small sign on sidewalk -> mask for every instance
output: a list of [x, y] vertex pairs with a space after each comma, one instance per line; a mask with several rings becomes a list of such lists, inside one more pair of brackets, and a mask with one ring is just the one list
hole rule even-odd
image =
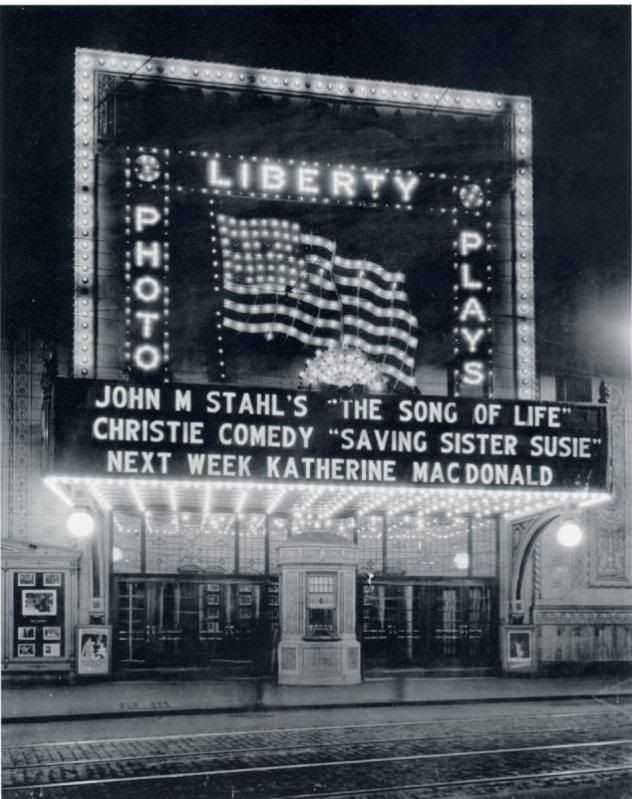
[[77, 675], [109, 675], [111, 671], [111, 626], [99, 625], [79, 625], [77, 629]]
[[503, 666], [505, 672], [515, 672], [530, 673], [535, 671], [537, 663], [535, 648], [535, 628], [531, 625], [506, 625], [504, 629], [503, 656]]

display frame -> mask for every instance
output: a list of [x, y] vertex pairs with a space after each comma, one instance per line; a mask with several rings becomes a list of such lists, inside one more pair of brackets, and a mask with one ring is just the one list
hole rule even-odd
[[513, 624], [503, 626], [501, 638], [501, 650], [503, 666], [503, 670], [508, 674], [516, 673], [521, 674], [532, 674], [537, 671], [538, 661], [536, 628], [532, 625]]
[[[112, 627], [108, 625], [77, 625], [76, 632], [77, 672], [78, 676], [107, 676], [111, 673], [112, 661]], [[89, 656], [84, 653], [89, 641], [93, 642], [94, 656]], [[105, 654], [100, 657], [98, 653], [100, 647], [105, 647]]]
[[49, 589], [34, 588], [32, 589], [23, 589], [21, 593], [21, 612], [24, 617], [32, 617], [57, 616], [57, 592]]

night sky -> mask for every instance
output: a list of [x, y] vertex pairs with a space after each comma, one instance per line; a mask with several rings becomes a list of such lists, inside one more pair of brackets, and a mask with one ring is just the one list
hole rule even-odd
[[4, 302], [8, 320], [31, 317], [37, 334], [69, 339], [72, 296], [72, 143], [74, 47], [92, 47], [156, 56], [185, 58], [532, 96], [534, 116], [536, 291], [539, 370], [575, 374], [630, 375], [630, 9], [626, 7], [334, 7], [132, 8], [112, 7], [3, 8], [1, 20], [3, 155], [2, 193]]

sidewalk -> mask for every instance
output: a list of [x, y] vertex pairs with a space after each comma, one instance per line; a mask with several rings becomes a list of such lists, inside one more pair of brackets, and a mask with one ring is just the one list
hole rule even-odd
[[329, 686], [307, 687], [283, 686], [267, 680], [171, 681], [158, 680], [101, 682], [75, 685], [30, 685], [5, 687], [2, 692], [3, 723], [21, 723], [83, 718], [90, 719], [177, 714], [208, 714], [246, 711], [346, 707], [372, 707], [409, 704], [418, 705], [530, 701], [553, 699], [591, 699], [613, 702], [632, 697], [632, 677], [599, 676], [549, 678], [451, 677], [424, 677], [397, 676], [369, 679], [357, 686]]

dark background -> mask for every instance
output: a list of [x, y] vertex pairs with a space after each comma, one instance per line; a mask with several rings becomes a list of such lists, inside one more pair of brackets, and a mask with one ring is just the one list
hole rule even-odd
[[177, 57], [476, 90], [531, 95], [534, 113], [536, 303], [539, 370], [581, 374], [630, 375], [630, 10], [625, 7], [319, 7], [146, 8], [122, 7], [4, 8], [1, 13], [3, 156], [2, 192], [4, 310], [7, 321], [31, 321], [38, 336], [69, 342], [72, 299], [72, 151], [74, 47], [90, 47], [167, 57]]

